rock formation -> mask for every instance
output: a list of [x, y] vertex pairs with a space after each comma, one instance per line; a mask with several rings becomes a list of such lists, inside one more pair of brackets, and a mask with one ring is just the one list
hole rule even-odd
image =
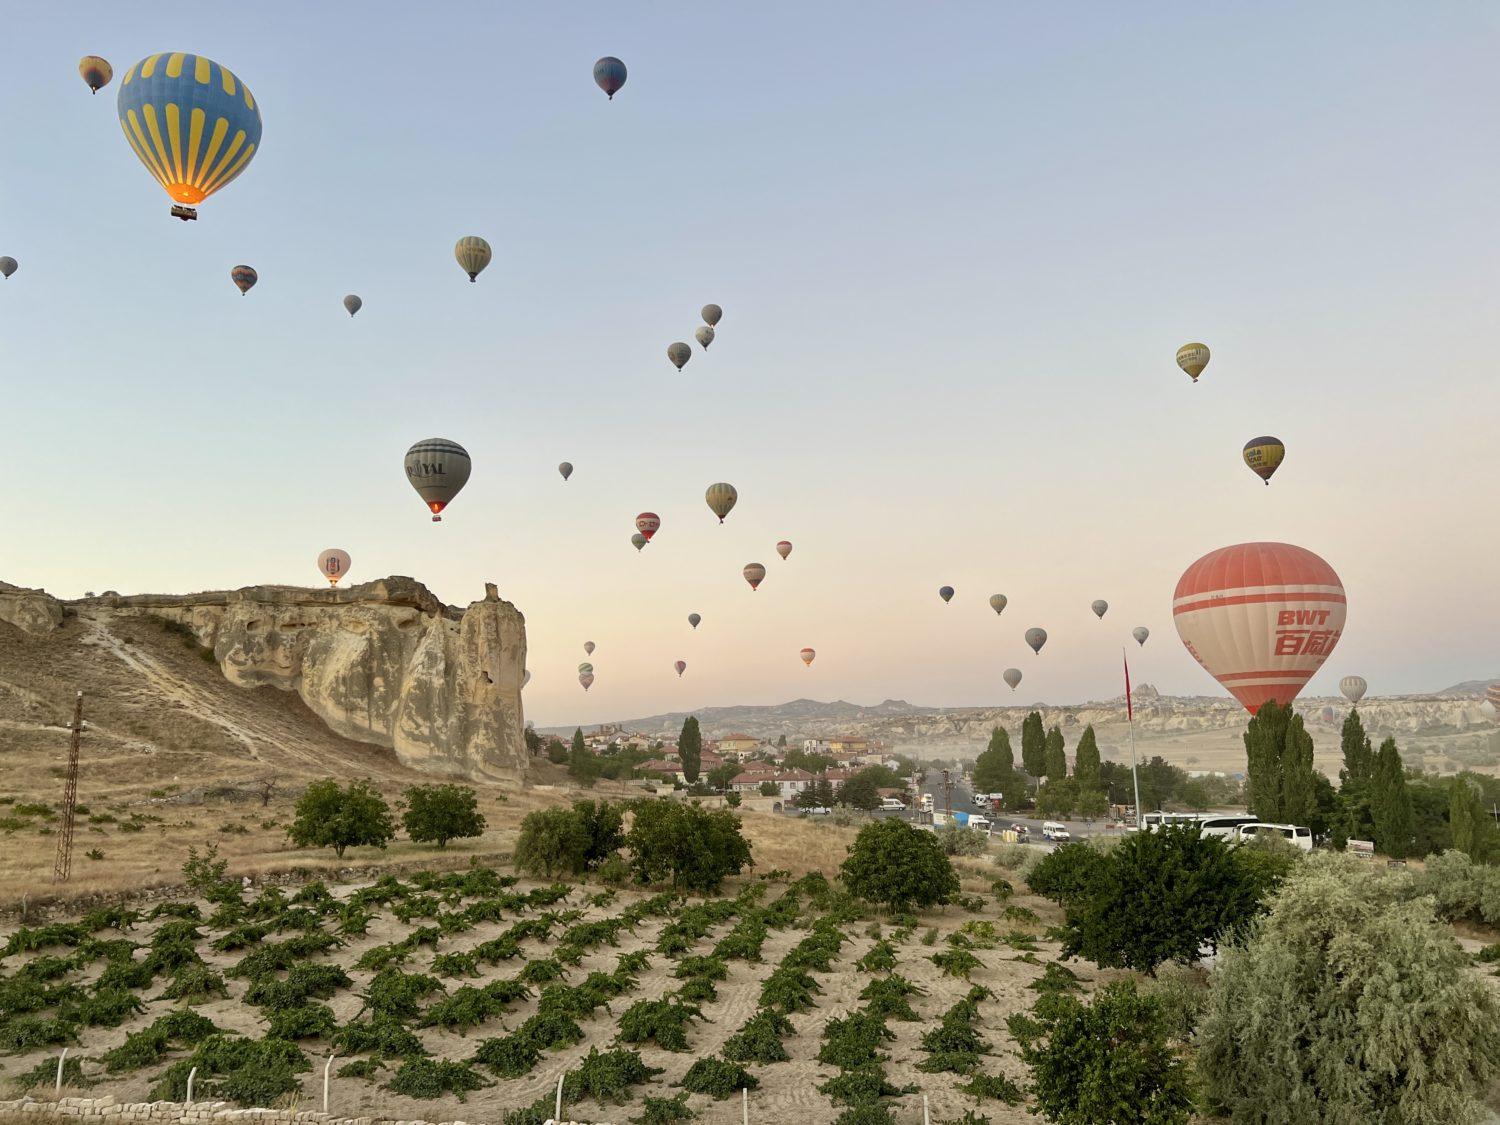
[[43, 590], [19, 587], [0, 581], [0, 620], [16, 627], [32, 635], [44, 635], [53, 631], [62, 624], [64, 616], [61, 603]]
[[420, 770], [479, 779], [521, 781], [526, 767], [521, 690], [526, 657], [525, 618], [489, 584], [485, 598], [461, 610], [443, 604], [418, 581], [397, 576], [340, 589], [263, 586], [186, 595], [106, 595], [84, 600], [77, 605], [107, 607], [117, 614], [159, 617], [185, 626], [212, 652], [227, 679], [247, 689], [267, 685], [296, 693], [333, 731], [347, 738], [391, 747], [403, 763]]

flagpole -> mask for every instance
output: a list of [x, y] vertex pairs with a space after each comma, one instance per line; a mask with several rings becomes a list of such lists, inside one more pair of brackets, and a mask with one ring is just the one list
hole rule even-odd
[[1129, 727], [1132, 758], [1132, 775], [1134, 788], [1135, 808], [1135, 827], [1139, 831], [1141, 823], [1141, 814], [1137, 759], [1133, 720], [1133, 707], [1126, 650], [1122, 647], [1122, 660], [1124, 664], [1125, 680], [1125, 690]]

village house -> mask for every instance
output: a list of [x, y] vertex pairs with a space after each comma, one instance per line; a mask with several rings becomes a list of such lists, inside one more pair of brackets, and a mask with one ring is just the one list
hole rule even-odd
[[717, 739], [718, 750], [721, 755], [728, 756], [740, 755], [753, 752], [760, 748], [762, 740], [742, 733], [735, 733]]
[[768, 781], [775, 783], [780, 790], [780, 798], [785, 801], [791, 800], [817, 780], [815, 775], [799, 769], [776, 771], [752, 771], [739, 774], [731, 781], [731, 789], [736, 792], [745, 793], [757, 793], [762, 783]]

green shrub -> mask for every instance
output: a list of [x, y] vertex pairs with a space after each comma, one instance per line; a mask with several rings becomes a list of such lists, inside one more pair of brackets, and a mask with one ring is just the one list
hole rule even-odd
[[196, 1092], [211, 1099], [225, 1099], [247, 1107], [268, 1107], [277, 1099], [299, 1088], [297, 1074], [311, 1070], [311, 1065], [298, 1047], [290, 1041], [272, 1038], [254, 1040], [215, 1034], [201, 1042], [193, 1054], [169, 1067], [151, 1089], [150, 1096], [153, 1100], [181, 1101], [185, 1099], [187, 1078], [193, 1067], [199, 1070]]
[[965, 949], [955, 949], [932, 955], [928, 959], [946, 975], [968, 980], [972, 971], [982, 967], [982, 963], [977, 956]]
[[618, 1040], [624, 1043], [641, 1043], [654, 1040], [659, 1048], [670, 1051], [684, 1051], [688, 1049], [687, 1031], [692, 1020], [702, 1018], [701, 1010], [693, 1005], [665, 999], [644, 999], [633, 1004], [623, 1013], [618, 1022]]
[[929, 1057], [918, 1066], [920, 1070], [930, 1073], [952, 1072], [962, 1074], [972, 1073], [978, 1066], [983, 1055], [989, 1053], [989, 1045], [974, 1027], [978, 1012], [978, 1002], [988, 995], [988, 991], [980, 987], [973, 987], [965, 997], [945, 1012], [938, 1026], [924, 1033], [921, 1039], [921, 1048]]
[[1057, 993], [1082, 991], [1076, 973], [1059, 963], [1048, 963], [1045, 968], [1041, 977], [1029, 983], [1028, 988], [1043, 993]]
[[339, 1078], [360, 1078], [373, 1081], [385, 1065], [381, 1060], [374, 1058], [366, 1058], [347, 1063], [339, 1068], [335, 1073]]
[[1414, 893], [1433, 896], [1440, 917], [1452, 921], [1462, 920], [1500, 927], [1500, 867], [1476, 863], [1462, 851], [1450, 850], [1427, 859], [1424, 870], [1414, 878]]
[[760, 995], [760, 1006], [787, 1014], [808, 1010], [816, 1006], [816, 996], [823, 991], [814, 978], [803, 969], [792, 966], [780, 966], [767, 976]]
[[271, 1010], [267, 1038], [294, 1040], [308, 1038], [331, 1038], [337, 1026], [333, 1010], [325, 1004], [313, 1002], [305, 1002], [289, 1007], [279, 1007]]
[[295, 820], [287, 830], [288, 838], [297, 847], [332, 847], [341, 859], [348, 846], [375, 846], [383, 850], [395, 836], [395, 827], [389, 807], [371, 781], [363, 778], [341, 788], [333, 778], [312, 783], [295, 805]]
[[1008, 1105], [1019, 1105], [1024, 1099], [1024, 1093], [1015, 1082], [1003, 1076], [995, 1075], [974, 1074], [968, 1082], [959, 1086], [959, 1090], [975, 1098], [1000, 1100]]
[[23, 1016], [0, 1023], [0, 1054], [25, 1054], [40, 1048], [60, 1044], [69, 1044], [77, 1041], [78, 1025], [69, 1019]]
[[521, 981], [500, 979], [480, 988], [465, 986], [429, 1007], [423, 1015], [420, 1025], [424, 1027], [436, 1026], [462, 1034], [503, 1012], [507, 1006], [530, 996], [532, 991]]
[[940, 827], [935, 834], [942, 850], [947, 856], [979, 856], [984, 854], [988, 845], [988, 836], [976, 829], [954, 823], [948, 823]]
[[631, 870], [637, 882], [643, 885], [670, 880], [673, 888], [708, 894], [717, 893], [726, 877], [752, 865], [749, 843], [744, 840], [738, 815], [727, 809], [707, 810], [697, 805], [669, 799], [651, 799], [635, 802], [631, 827], [623, 842], [631, 850]]
[[863, 971], [873, 973], [892, 971], [896, 966], [897, 960], [894, 946], [890, 940], [883, 939], [876, 942], [868, 952], [856, 962], [856, 966]]
[[171, 1049], [200, 1044], [221, 1032], [211, 1020], [185, 1009], [160, 1016], [145, 1028], [129, 1033], [121, 1045], [105, 1053], [101, 1058], [109, 1073], [121, 1073], [153, 1065], [161, 1060]]
[[878, 1106], [879, 1099], [898, 1096], [913, 1091], [915, 1087], [904, 1089], [891, 1084], [881, 1066], [867, 1063], [861, 1066], [843, 1069], [838, 1075], [818, 1086], [818, 1090], [826, 1095], [836, 1104], [865, 1109], [878, 1107], [878, 1111], [885, 1111], [887, 1115], [879, 1120], [891, 1120], [883, 1106]]
[[632, 1119], [632, 1125], [674, 1125], [693, 1120], [697, 1114], [689, 1105], [687, 1099], [688, 1095], [684, 1092], [669, 1098], [646, 1095], [643, 1101], [643, 1113], [638, 1117]]
[[759, 1084], [757, 1079], [740, 1065], [728, 1062], [714, 1056], [708, 1056], [697, 1060], [687, 1071], [679, 1085], [688, 1092], [702, 1094], [721, 1100], [739, 1093], [741, 1089], [757, 1089]]
[[[17, 1095], [22, 1095], [35, 1089], [44, 1087], [49, 1094], [54, 1089], [57, 1078], [57, 1060], [48, 1056], [28, 1070], [17, 1073], [8, 1079], [12, 1090]], [[82, 1063], [87, 1060], [82, 1056], [70, 1056], [64, 1061], [62, 1079], [63, 1085], [78, 1088], [89, 1088], [95, 1083], [83, 1074]]]
[[369, 1053], [381, 1058], [406, 1058], [426, 1055], [427, 1051], [420, 1039], [397, 1020], [382, 1016], [366, 1022], [351, 1022], [340, 1027], [331, 1038], [332, 1047], [342, 1055]]
[[453, 1093], [460, 1102], [466, 1101], [466, 1093], [492, 1085], [466, 1063], [417, 1057], [406, 1059], [385, 1087], [393, 1092], [418, 1099], [433, 1099]]
[[595, 1046], [575, 1069], [569, 1071], [564, 1079], [563, 1090], [564, 1100], [569, 1103], [587, 1100], [603, 1105], [621, 1105], [630, 1100], [630, 1088], [649, 1081], [662, 1070], [647, 1065], [637, 1052], [618, 1048], [601, 1054]]
[[131, 992], [123, 989], [106, 987], [96, 989], [90, 996], [67, 1006], [66, 1013], [68, 1018], [90, 1027], [117, 1027], [136, 1015], [145, 1011], [142, 1001]]
[[722, 1056], [730, 1062], [767, 1064], [787, 1060], [789, 1056], [782, 1043], [782, 1038], [794, 1031], [791, 1021], [779, 1011], [767, 1008], [758, 1011], [735, 1033], [727, 1039], [722, 1049]]
[[1109, 869], [1109, 861], [1105, 854], [1086, 840], [1067, 842], [1056, 848], [1032, 866], [1026, 877], [1027, 886], [1034, 893], [1063, 905], [1090, 894], [1093, 881]]
[[872, 822], [861, 829], [841, 868], [842, 882], [852, 894], [871, 902], [885, 905], [894, 911], [930, 906], [949, 901], [959, 894], [959, 879], [933, 833], [921, 831], [900, 820], [890, 819]]
[[395, 968], [386, 968], [375, 974], [363, 995], [366, 1009], [376, 1018], [383, 1016], [399, 1020], [412, 1019], [418, 1014], [420, 1001], [433, 993], [443, 991], [443, 985], [433, 977], [422, 974], [409, 974]]
[[443, 849], [451, 839], [482, 836], [486, 826], [486, 819], [478, 810], [476, 791], [470, 787], [453, 784], [415, 785], [406, 789], [404, 794], [407, 806], [402, 818], [403, 826], [411, 839], [417, 843], [434, 842]]
[[919, 1018], [906, 997], [922, 994], [921, 989], [901, 975], [893, 973], [887, 976], [870, 981], [861, 992], [859, 996], [867, 1013], [879, 1019], [894, 1019], [904, 1021], [914, 1021]]
[[895, 1035], [886, 1026], [884, 1020], [864, 1011], [856, 1011], [845, 1017], [831, 1019], [825, 1028], [824, 1039], [817, 1056], [819, 1062], [849, 1070], [860, 1068], [887, 1057], [878, 1053], [878, 1048], [885, 1042], [895, 1040]]

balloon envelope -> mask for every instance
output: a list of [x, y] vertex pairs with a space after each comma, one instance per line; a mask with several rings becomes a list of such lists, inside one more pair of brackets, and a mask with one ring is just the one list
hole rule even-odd
[[1184, 644], [1199, 663], [1253, 714], [1269, 699], [1287, 706], [1335, 648], [1346, 620], [1346, 598], [1339, 576], [1324, 560], [1304, 548], [1284, 543], [1254, 542], [1217, 549], [1193, 563], [1178, 581], [1173, 602], [1174, 623]]
[[349, 568], [351, 564], [351, 559], [348, 553], [341, 549], [331, 548], [323, 551], [319, 554], [317, 562], [319, 571], [327, 578], [331, 585], [336, 585]]
[[586, 641], [583, 646], [586, 654], [591, 655], [596, 647], [595, 643], [591, 641]]
[[645, 536], [638, 532], [631, 536], [632, 543], [638, 551], [642, 550], [648, 541]]
[[1177, 364], [1195, 383], [1210, 360], [1210, 351], [1206, 345], [1194, 342], [1186, 344], [1179, 348], [1176, 355]]
[[1340, 681], [1340, 690], [1346, 699], [1353, 704], [1359, 703], [1367, 691], [1368, 684], [1364, 677], [1354, 675], [1343, 677]]
[[785, 540], [777, 542], [776, 549], [777, 552], [783, 560], [787, 559], [792, 551], [793, 547], [792, 542]]
[[636, 517], [635, 524], [638, 531], [648, 543], [660, 527], [661, 520], [654, 512], [643, 512]]
[[1091, 603], [1092, 610], [1101, 620], [1108, 610], [1108, 604], [1106, 600], [1098, 599]]
[[585, 691], [588, 691], [595, 679], [593, 672], [580, 673], [578, 679]]
[[674, 342], [667, 348], [667, 356], [670, 362], [680, 371], [690, 359], [692, 354], [690, 346], [682, 342]]
[[705, 500], [711, 511], [719, 518], [719, 522], [723, 523], [725, 518], [734, 507], [737, 501], [737, 492], [733, 485], [723, 482], [719, 482], [709, 486], [705, 493]]
[[408, 480], [432, 512], [434, 522], [441, 522], [440, 514], [462, 489], [469, 478], [472, 466], [468, 453], [461, 445], [448, 439], [432, 438], [417, 442], [406, 453], [404, 464]]
[[1331, 705], [1325, 705], [1320, 712], [1320, 718], [1327, 723], [1334, 723], [1337, 719], [1337, 713], [1335, 708]]
[[756, 563], [746, 564], [742, 571], [744, 578], [751, 586], [753, 591], [758, 588], [766, 574], [766, 569], [762, 564]]
[[1008, 668], [1003, 673], [1003, 678], [1013, 691], [1017, 688], [1023, 677], [1021, 670], [1014, 668]]
[[696, 329], [694, 334], [695, 338], [702, 348], [707, 349], [713, 341], [715, 337], [715, 332], [713, 328], [705, 325]]
[[674, 667], [679, 677], [683, 675], [687, 663], [681, 660], [674, 661]]
[[16, 259], [10, 256], [0, 257], [0, 274], [7, 278], [14, 274], [18, 268], [18, 263]]
[[711, 304], [704, 305], [701, 311], [702, 318], [708, 326], [715, 327], [721, 319], [723, 314], [721, 307], [718, 304]]
[[593, 68], [593, 78], [600, 89], [607, 94], [610, 101], [627, 81], [627, 68], [621, 60], [612, 56], [606, 56], [597, 60]]
[[588, 662], [583, 662], [578, 665], [578, 671], [580, 674], [593, 672], [594, 668], [592, 664]]
[[1002, 614], [1008, 603], [1007, 597], [1002, 594], [994, 594], [989, 599], [989, 604], [996, 613], [998, 615]]
[[240, 290], [243, 296], [256, 284], [258, 278], [257, 271], [246, 265], [237, 265], [231, 269], [231, 278], [233, 282]]
[[81, 58], [78, 65], [79, 73], [90, 89], [95, 94], [110, 82], [113, 74], [112, 67], [108, 61], [98, 56], [88, 55]]
[[1244, 446], [1242, 454], [1245, 464], [1268, 484], [1285, 457], [1285, 445], [1278, 439], [1271, 436], [1263, 436], [1252, 439]]
[[348, 294], [343, 299], [343, 306], [352, 318], [362, 307], [362, 300], [357, 294]]
[[1486, 702], [1490, 703], [1494, 708], [1500, 709], [1500, 682], [1489, 685], [1486, 694]]
[[1032, 627], [1027, 630], [1024, 636], [1025, 642], [1032, 648], [1034, 652], [1039, 653], [1047, 641], [1047, 634], [1045, 630], [1039, 627]]
[[941, 599], [946, 603], [950, 602], [955, 592], [953, 587], [945, 585], [939, 588], [938, 592]]
[[701, 622], [702, 619], [700, 614], [695, 612], [689, 614], [687, 619], [691, 627], [696, 629]]
[[128, 143], [147, 170], [177, 205], [197, 205], [242, 174], [259, 149], [262, 127], [259, 107], [248, 88], [232, 72], [203, 56], [179, 52], [150, 54], [125, 72], [117, 97], [117, 112]]
[[816, 654], [815, 650], [811, 648], [803, 648], [800, 652], [800, 657], [806, 666], [810, 666], [814, 661]]
[[569, 479], [573, 471], [573, 465], [565, 461], [558, 464], [558, 470], [565, 482]]
[[491, 247], [486, 240], [481, 237], [471, 235], [460, 238], [455, 245], [454, 254], [459, 265], [467, 274], [471, 282], [477, 282], [477, 275], [485, 269], [492, 259]]
[[1150, 635], [1149, 628], [1142, 626], [1137, 626], [1132, 631], [1133, 638], [1137, 640], [1139, 646], [1143, 646]]

